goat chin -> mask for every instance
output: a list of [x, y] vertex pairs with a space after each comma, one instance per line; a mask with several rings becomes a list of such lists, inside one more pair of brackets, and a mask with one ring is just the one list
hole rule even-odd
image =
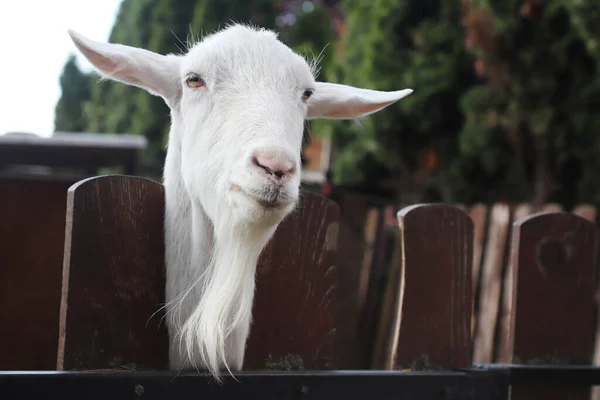
[[265, 201], [261, 199], [248, 194], [244, 191], [232, 191], [232, 202], [235, 206], [236, 210], [236, 221], [243, 221], [244, 228], [252, 231], [269, 229], [278, 224], [289, 214], [293, 211], [296, 206], [296, 199], [291, 198], [286, 195], [285, 200], [275, 203], [265, 205]]

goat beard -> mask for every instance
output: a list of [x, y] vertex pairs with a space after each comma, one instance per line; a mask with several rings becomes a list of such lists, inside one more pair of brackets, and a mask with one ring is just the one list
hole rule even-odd
[[[207, 264], [200, 278], [192, 285], [199, 285], [200, 301], [196, 304], [183, 324], [177, 336], [180, 355], [186, 355], [190, 365], [197, 369], [207, 369], [217, 382], [222, 382], [221, 372], [224, 368], [232, 375], [231, 368], [241, 369], [246, 341], [251, 323], [257, 262], [261, 252], [274, 233], [276, 226], [266, 231], [238, 227], [234, 229], [235, 224], [223, 224], [214, 231], [221, 234], [217, 236]], [[180, 306], [185, 302], [185, 298], [181, 298]], [[198, 293], [198, 289], [186, 291]], [[203, 257], [194, 259], [207, 259]]]

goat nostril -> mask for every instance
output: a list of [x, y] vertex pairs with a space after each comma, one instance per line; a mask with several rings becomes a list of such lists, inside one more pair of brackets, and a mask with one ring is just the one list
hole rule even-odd
[[252, 157], [252, 163], [257, 167], [263, 170], [269, 175], [273, 175], [273, 172], [269, 167], [262, 164], [260, 162], [257, 157]]
[[284, 179], [286, 176], [294, 173], [295, 167], [292, 161], [287, 159], [287, 157], [282, 157], [277, 154], [274, 156], [270, 154], [258, 153], [256, 155], [252, 156], [251, 161], [254, 166], [262, 171], [262, 173], [268, 175], [271, 179], [280, 180]]
[[259, 159], [255, 156], [253, 156], [251, 160], [253, 165], [254, 165], [260, 168], [264, 168], [260, 163], [258, 160]]

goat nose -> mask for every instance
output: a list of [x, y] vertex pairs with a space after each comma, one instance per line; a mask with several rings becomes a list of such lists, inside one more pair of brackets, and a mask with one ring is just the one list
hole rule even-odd
[[295, 163], [292, 157], [285, 153], [269, 151], [261, 151], [255, 153], [252, 158], [253, 165], [262, 173], [276, 180], [279, 180], [294, 173], [295, 169]]

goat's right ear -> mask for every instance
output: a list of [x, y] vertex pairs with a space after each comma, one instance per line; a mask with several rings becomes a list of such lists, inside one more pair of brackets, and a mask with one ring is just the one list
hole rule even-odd
[[308, 105], [307, 119], [321, 118], [334, 119], [351, 119], [363, 117], [379, 111], [405, 97], [412, 93], [413, 89], [407, 89], [389, 92], [359, 88], [347, 85], [324, 82], [316, 82], [316, 92], [309, 98]]
[[145, 89], [152, 94], [161, 96], [171, 108], [181, 96], [181, 86], [179, 82], [179, 71], [180, 57], [175, 55], [163, 55], [143, 49], [119, 44], [103, 43], [91, 40], [72, 30], [68, 30], [69, 35], [78, 49], [104, 77], [117, 81]]

